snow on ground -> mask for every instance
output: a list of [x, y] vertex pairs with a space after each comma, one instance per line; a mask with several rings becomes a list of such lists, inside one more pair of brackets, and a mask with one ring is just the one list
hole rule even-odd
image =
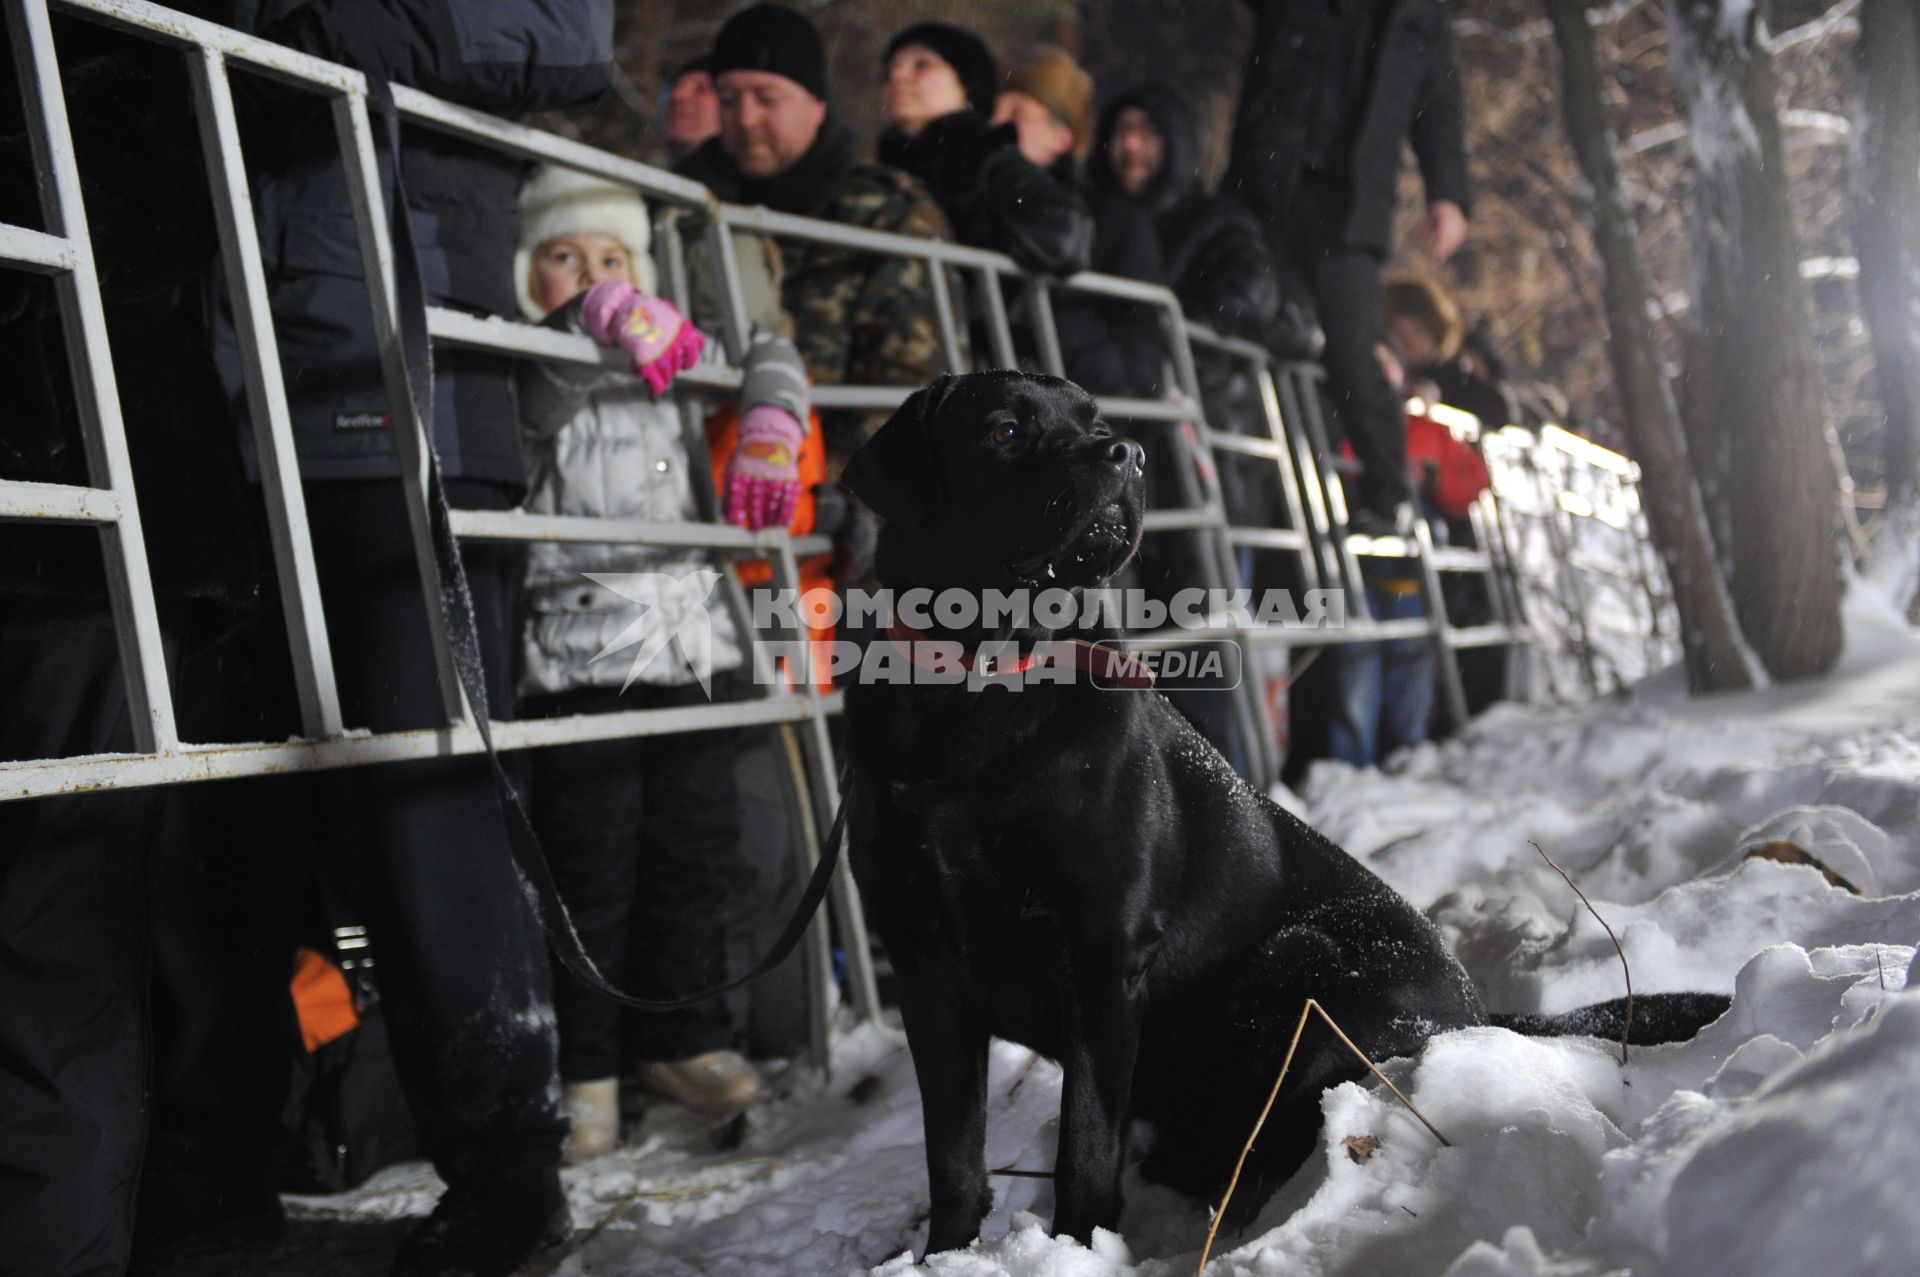
[[[1207, 1271], [1215, 1277], [1618, 1277], [1789, 1277], [1920, 1273], [1920, 1219], [1907, 1200], [1920, 1177], [1920, 996], [1904, 993], [1920, 936], [1920, 640], [1863, 590], [1853, 591], [1844, 664], [1815, 685], [1688, 702], [1657, 677], [1622, 697], [1579, 708], [1500, 707], [1453, 741], [1405, 754], [1380, 773], [1322, 764], [1298, 796], [1312, 820], [1439, 921], [1495, 1009], [1559, 1011], [1622, 992], [1614, 945], [1532, 843], [1572, 874], [1621, 938], [1638, 991], [1701, 989], [1733, 992], [1733, 1010], [1690, 1043], [1636, 1051], [1622, 1068], [1617, 1045], [1590, 1039], [1527, 1039], [1490, 1027], [1447, 1034], [1387, 1071], [1452, 1145], [1444, 1148], [1381, 1087], [1347, 1084], [1326, 1093], [1323, 1149], [1240, 1234], [1221, 1237]], [[1195, 1271], [1207, 1207], [1131, 1177], [1120, 1233], [1084, 1245], [1046, 1235], [1052, 1192], [1046, 1179], [996, 1177], [996, 1208], [974, 1248], [913, 1262], [925, 1233], [926, 1185], [914, 1075], [897, 1028], [870, 1025], [839, 1036], [831, 1080], [807, 1074], [745, 1128], [712, 1129], [670, 1109], [652, 1112], [631, 1146], [567, 1175], [581, 1238], [554, 1270], [561, 1274], [746, 1277], [873, 1272], [881, 1277], [1166, 1277]], [[377, 1271], [402, 1216], [426, 1210], [436, 1184], [422, 1167], [400, 1167], [345, 1199], [303, 1199], [270, 1268], [290, 1275]], [[1022, 1048], [996, 1044], [990, 1086], [989, 1167], [1051, 1167], [1060, 1072]], [[1855, 889], [1833, 885], [1818, 867], [1742, 856], [1765, 843], [1792, 843]], [[1359, 1135], [1379, 1143], [1358, 1161], [1342, 1141]]]

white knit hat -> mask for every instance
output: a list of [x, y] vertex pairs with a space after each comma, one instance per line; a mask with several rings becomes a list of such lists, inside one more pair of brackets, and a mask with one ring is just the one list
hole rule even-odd
[[538, 321], [546, 313], [535, 303], [530, 290], [530, 269], [533, 250], [549, 240], [568, 235], [607, 235], [625, 244], [633, 259], [636, 287], [649, 294], [656, 290], [656, 273], [650, 254], [651, 228], [646, 205], [636, 190], [559, 166], [542, 166], [523, 183], [519, 196], [520, 238], [513, 264], [513, 282], [522, 312], [529, 320]]

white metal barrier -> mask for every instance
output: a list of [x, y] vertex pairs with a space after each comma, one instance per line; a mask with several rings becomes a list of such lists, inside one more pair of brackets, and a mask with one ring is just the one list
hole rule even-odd
[[[405, 390], [388, 230], [364, 75], [138, 0], [53, 0], [60, 10], [178, 48], [188, 63], [236, 326], [303, 726], [301, 740], [208, 745], [178, 739], [95, 269], [45, 0], [6, 0], [39, 176], [47, 232], [0, 224], [0, 262], [52, 276], [57, 285], [92, 480], [87, 487], [0, 481], [0, 518], [98, 526], [135, 727], [132, 753], [0, 763], [0, 800], [477, 753], [483, 748], [453, 664], [444, 622], [434, 615], [434, 641], [446, 726], [375, 734], [353, 731], [341, 713], [229, 76], [239, 70], [327, 97], [351, 193], [364, 273], [373, 280], [369, 319], [381, 351], [424, 596], [439, 597], [428, 524], [423, 435]], [[698, 183], [396, 85], [393, 99], [406, 121], [532, 160], [574, 168], [637, 189], [656, 210], [667, 291], [687, 306], [689, 234], [720, 269], [723, 361], [701, 363], [675, 386], [691, 453], [704, 457], [703, 399], [735, 391], [748, 334], [730, 231], [743, 230], [925, 261], [947, 366], [964, 372], [962, 321], [948, 277], [967, 280], [988, 339], [979, 366], [1014, 367], [1019, 360], [1004, 285], [1019, 280], [1031, 299], [1032, 339], [1042, 369], [1064, 371], [1051, 294], [1062, 288], [1158, 311], [1175, 386], [1167, 400], [1103, 399], [1106, 415], [1171, 431], [1181, 502], [1149, 513], [1148, 532], [1196, 534], [1203, 587], [1238, 587], [1237, 549], [1291, 553], [1305, 585], [1346, 589], [1347, 629], [1300, 631], [1221, 615], [1205, 628], [1134, 636], [1142, 643], [1319, 644], [1426, 635], [1435, 643], [1449, 713], [1465, 718], [1456, 650], [1527, 641], [1518, 566], [1508, 550], [1507, 484], [1475, 512], [1476, 548], [1436, 549], [1422, 526], [1410, 540], [1352, 536], [1322, 414], [1317, 371], [1188, 323], [1170, 289], [1138, 281], [1084, 274], [1062, 282], [1028, 276], [1002, 254], [719, 203]], [[800, 735], [817, 840], [838, 802], [827, 724], [839, 701], [803, 679], [746, 702], [495, 723], [500, 750], [731, 727], [783, 724]], [[771, 563], [776, 588], [799, 589], [798, 559], [824, 543], [718, 523], [707, 466], [696, 465], [707, 523], [670, 524], [455, 510], [454, 530], [463, 539], [672, 545]], [[504, 319], [430, 307], [428, 329], [435, 342], [522, 358], [623, 367], [624, 356], [579, 337]], [[1207, 422], [1194, 363], [1194, 346], [1247, 363], [1260, 388], [1262, 434], [1231, 431]], [[1276, 467], [1290, 526], [1234, 525], [1220, 490], [1216, 452], [1261, 458]], [[1371, 555], [1416, 559], [1430, 603], [1426, 619], [1382, 623], [1368, 617], [1358, 560]], [[1569, 512], [1579, 476], [1599, 472], [1639, 518], [1629, 474], [1552, 440], [1553, 459], [1525, 462], [1534, 485]], [[850, 1000], [863, 1016], [878, 1010], [856, 890], [844, 865], [834, 884], [833, 916], [850, 959]], [[1280, 763], [1265, 701], [1245, 678], [1233, 705], [1255, 780], [1277, 778]], [[1440, 586], [1440, 572], [1478, 573], [1488, 580], [1496, 622], [1467, 629], [1449, 623]], [[816, 1051], [824, 1052], [831, 962], [824, 919], [807, 943]], [[886, 409], [913, 387], [816, 386], [816, 407]], [[736, 579], [727, 594], [743, 636], [752, 633]], [[1652, 554], [1641, 553], [1637, 581], [1657, 600]]]

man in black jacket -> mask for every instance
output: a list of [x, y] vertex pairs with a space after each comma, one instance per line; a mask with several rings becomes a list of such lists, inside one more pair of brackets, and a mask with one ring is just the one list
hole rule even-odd
[[[1229, 191], [1206, 191], [1200, 176], [1198, 126], [1190, 100], [1170, 84], [1148, 84], [1118, 95], [1104, 109], [1088, 168], [1090, 184], [1108, 198], [1124, 200], [1150, 214], [1158, 231], [1167, 279], [1188, 317], [1224, 335], [1256, 342], [1284, 360], [1317, 358], [1323, 343], [1309, 291], [1296, 270], [1276, 256], [1263, 224], [1246, 203]], [[1245, 361], [1197, 348], [1195, 366], [1210, 425], [1217, 430], [1265, 434], [1260, 391]], [[1279, 527], [1286, 516], [1277, 473], [1271, 462], [1222, 452], [1216, 459], [1230, 519], [1238, 525]]]
[[1464, 240], [1469, 195], [1459, 79], [1447, 14], [1437, 0], [1250, 0], [1257, 20], [1234, 131], [1226, 187], [1248, 201], [1265, 220], [1271, 240], [1302, 267], [1313, 288], [1326, 334], [1325, 360], [1334, 404], [1363, 469], [1352, 502], [1356, 529], [1384, 532], [1411, 501], [1404, 465], [1405, 442], [1400, 403], [1374, 358], [1381, 331], [1380, 265], [1388, 250], [1402, 143], [1412, 141], [1429, 200], [1425, 232], [1435, 259], [1445, 261]]

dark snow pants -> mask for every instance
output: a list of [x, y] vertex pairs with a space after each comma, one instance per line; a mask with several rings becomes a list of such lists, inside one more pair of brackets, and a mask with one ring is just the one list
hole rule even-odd
[[1350, 509], [1390, 516], [1395, 505], [1414, 499], [1406, 471], [1406, 431], [1402, 400], [1382, 371], [1374, 348], [1383, 340], [1382, 252], [1376, 248], [1347, 246], [1343, 235], [1349, 202], [1342, 178], [1310, 171], [1300, 179], [1295, 195], [1281, 215], [1268, 221], [1279, 259], [1297, 261], [1313, 290], [1326, 340], [1322, 360], [1327, 373], [1327, 385], [1338, 420], [1362, 469], [1348, 502]]
[[[259, 1130], [264, 1087], [235, 1076], [237, 1061], [286, 1050], [286, 987], [301, 912], [275, 897], [308, 885], [283, 862], [311, 845], [372, 941], [376, 976], [396, 1064], [426, 1152], [449, 1182], [496, 1167], [557, 1164], [566, 1124], [557, 1107], [556, 1054], [544, 943], [509, 859], [504, 823], [484, 758], [442, 758], [216, 785], [198, 798], [199, 856], [225, 862], [193, 871], [233, 904], [199, 908], [202, 915], [221, 914], [257, 896], [256, 915], [244, 927], [209, 916], [196, 928], [192, 911], [177, 900], [158, 946], [169, 999], [156, 1124], [170, 1149], [207, 1132], [230, 1135]], [[345, 723], [379, 732], [445, 723], [407, 519], [396, 481], [309, 482], [305, 492]], [[518, 556], [498, 543], [468, 542], [463, 546], [493, 707], [510, 709], [512, 608]], [[455, 506], [503, 509], [510, 495], [496, 484], [449, 480]]]
[[[755, 862], [743, 853], [735, 762], [740, 733], [722, 730], [594, 742], [533, 751], [531, 792], [534, 822], [583, 944], [604, 975], [641, 996], [674, 997], [723, 982], [728, 973], [728, 939], [739, 927], [743, 908], [759, 901]], [[561, 1077], [570, 1081], [616, 1076], [621, 1062], [623, 1008], [556, 967], [554, 996], [561, 1043]], [[686, 1010], [631, 1015], [625, 1035], [636, 1059], [674, 1060], [735, 1046], [735, 1031], [726, 999], [716, 999]], [[529, 717], [705, 704], [701, 687], [635, 685], [622, 694], [612, 687], [529, 697], [524, 712]]]
[[[476, 1167], [557, 1164], [565, 1127], [555, 1094], [556, 1052], [544, 942], [510, 859], [504, 821], [484, 758], [466, 757], [382, 765], [320, 776], [328, 855], [376, 945], [376, 973], [397, 1066], [426, 1151], [449, 1183]], [[306, 489], [345, 721], [380, 732], [445, 723], [406, 513], [397, 481], [309, 483]], [[513, 607], [519, 557], [509, 545], [468, 540], [463, 546], [492, 704], [503, 714], [511, 706]], [[497, 484], [450, 479], [449, 494], [456, 507], [507, 508], [512, 494]]]
[[[114, 1277], [126, 1264], [146, 1119], [147, 1051], [145, 1004], [147, 852], [163, 794], [157, 787], [0, 803], [0, 1274], [40, 1277]], [[0, 602], [0, 760], [68, 756], [133, 748], [119, 654], [106, 605]]]

